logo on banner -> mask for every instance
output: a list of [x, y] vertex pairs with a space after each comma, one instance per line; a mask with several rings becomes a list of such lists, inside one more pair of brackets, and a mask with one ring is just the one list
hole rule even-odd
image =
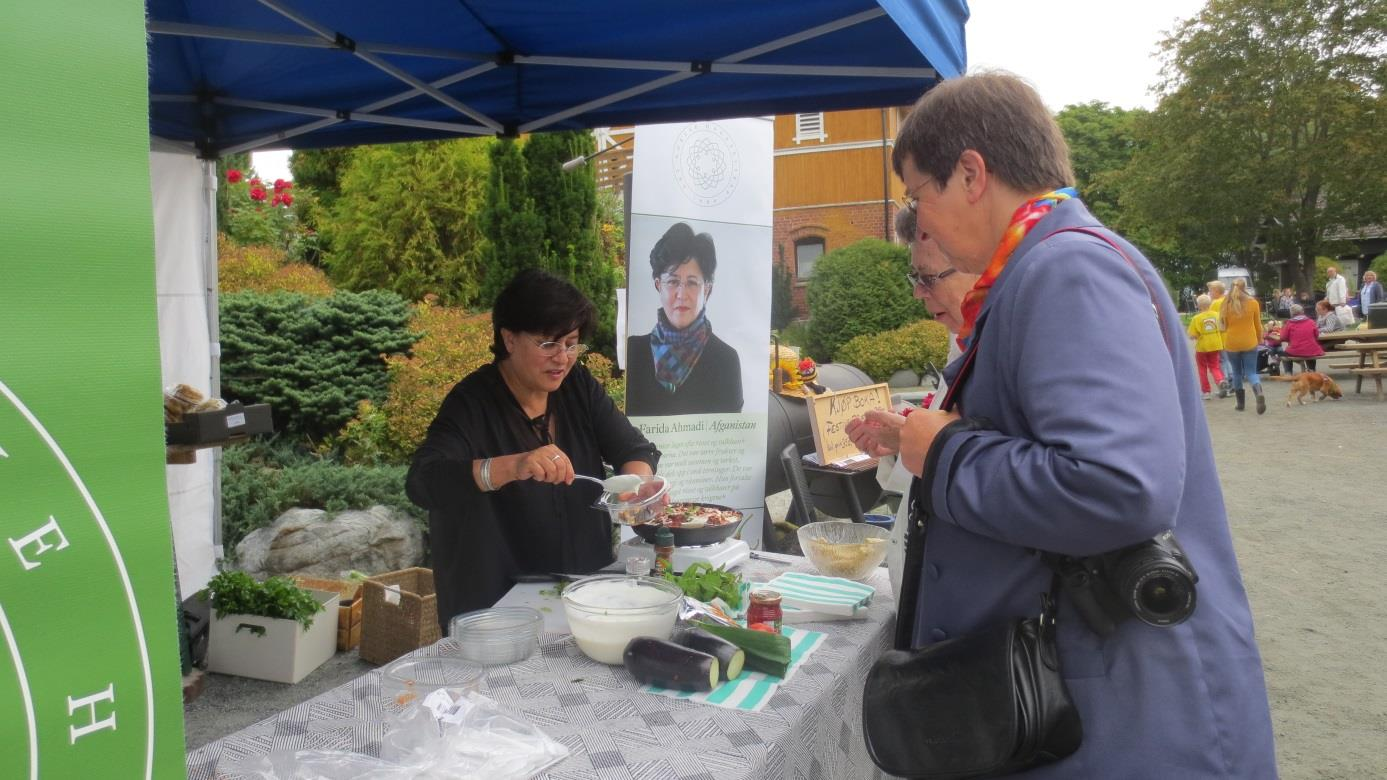
[[684, 195], [696, 204], [705, 207], [715, 206], [725, 201], [735, 192], [740, 180], [740, 161], [736, 145], [731, 135], [721, 126], [708, 123], [694, 123], [682, 130], [676, 138], [673, 148], [673, 166], [675, 179]]

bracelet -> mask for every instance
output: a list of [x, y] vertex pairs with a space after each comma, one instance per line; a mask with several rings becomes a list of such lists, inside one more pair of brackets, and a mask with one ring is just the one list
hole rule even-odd
[[492, 483], [490, 471], [492, 460], [490, 457], [483, 460], [480, 469], [480, 476], [484, 492], [492, 492], [496, 489]]

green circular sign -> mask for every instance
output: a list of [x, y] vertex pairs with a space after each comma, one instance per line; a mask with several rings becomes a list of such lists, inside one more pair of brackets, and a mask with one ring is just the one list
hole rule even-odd
[[[154, 691], [144, 627], [126, 562], [111, 527], [75, 465], [41, 421], [5, 383], [0, 380], [0, 496], [5, 496], [0, 516], [0, 723], [5, 723], [0, 753], [0, 778], [92, 777], [152, 777], [154, 762]], [[150, 517], [146, 522], [163, 523], [165, 518]], [[65, 421], [71, 426], [70, 412], [64, 411]]]

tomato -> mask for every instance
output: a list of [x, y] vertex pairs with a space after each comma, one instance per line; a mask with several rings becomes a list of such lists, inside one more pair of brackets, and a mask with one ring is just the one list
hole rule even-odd
[[752, 623], [747, 625], [748, 629], [757, 631], [761, 631], [774, 634], [778, 633], [773, 626], [771, 626], [765, 623]]

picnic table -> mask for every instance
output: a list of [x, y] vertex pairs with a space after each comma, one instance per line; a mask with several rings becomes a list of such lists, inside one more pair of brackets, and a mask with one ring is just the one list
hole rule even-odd
[[1356, 366], [1349, 369], [1357, 377], [1355, 392], [1361, 394], [1364, 376], [1373, 377], [1376, 387], [1376, 398], [1380, 401], [1384, 400], [1383, 375], [1387, 373], [1387, 367], [1383, 363], [1383, 353], [1387, 351], [1387, 341], [1371, 341], [1335, 345], [1335, 350], [1354, 351], [1358, 353], [1358, 361]]
[[[882, 778], [866, 754], [861, 720], [863, 681], [870, 666], [891, 645], [895, 605], [886, 568], [879, 568], [866, 581], [877, 589], [864, 617], [794, 625], [825, 634], [820, 644], [754, 712], [645, 692], [623, 668], [590, 661], [577, 647], [561, 614], [548, 613], [538, 652], [524, 662], [487, 668], [481, 692], [569, 748], [569, 757], [540, 775], [543, 780], [677, 778], [732, 780], [771, 778]], [[185, 754], [189, 780], [251, 780], [266, 757], [285, 762], [298, 750], [337, 750], [379, 756], [389, 702], [383, 700], [379, 669], [252, 726]], [[806, 558], [776, 555], [774, 561], [751, 559], [741, 569], [747, 580], [765, 582], [787, 571], [814, 572]], [[455, 641], [447, 638], [411, 654], [420, 657], [457, 654]], [[551, 609], [563, 610], [557, 599]]]
[[1317, 339], [1324, 346], [1336, 345], [1352, 339], [1363, 341], [1387, 340], [1387, 328], [1377, 328], [1373, 329], [1353, 330], [1352, 329], [1320, 334]]

